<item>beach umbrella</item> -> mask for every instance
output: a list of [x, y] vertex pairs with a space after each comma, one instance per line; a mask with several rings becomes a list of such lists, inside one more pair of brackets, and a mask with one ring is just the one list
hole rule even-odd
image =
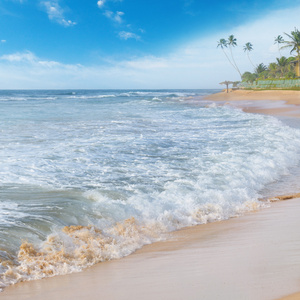
[[227, 89], [227, 94], [228, 92], [228, 86], [229, 84], [233, 84], [235, 82], [229, 81], [225, 81], [220, 83], [221, 84], [225, 84]]

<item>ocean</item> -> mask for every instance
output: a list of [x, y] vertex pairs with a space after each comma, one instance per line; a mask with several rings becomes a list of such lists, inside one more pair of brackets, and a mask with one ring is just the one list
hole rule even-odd
[[298, 180], [290, 180], [299, 174], [300, 148], [300, 129], [272, 116], [245, 113], [240, 109], [207, 101], [202, 98], [218, 90], [26, 90], [21, 91], [0, 91], [0, 277], [0, 288], [22, 281], [38, 279], [80, 271], [87, 267], [103, 261], [120, 258], [130, 254], [144, 245], [168, 238], [169, 233], [184, 227], [236, 217], [270, 204], [259, 199], [289, 191], [299, 191]]

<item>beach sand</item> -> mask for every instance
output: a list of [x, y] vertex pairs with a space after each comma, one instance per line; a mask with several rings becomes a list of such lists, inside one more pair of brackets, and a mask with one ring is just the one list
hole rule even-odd
[[227, 102], [231, 105], [241, 107], [244, 111], [249, 112], [258, 113], [269, 114], [277, 116], [283, 116], [300, 117], [300, 91], [276, 90], [264, 90], [260, 91], [250, 90], [235, 90], [233, 91], [230, 89], [228, 94], [225, 90], [219, 93], [207, 96], [205, 99], [213, 101], [221, 101], [225, 103]]
[[297, 294], [290, 295], [283, 298], [277, 300], [299, 300], [300, 298], [300, 293], [295, 293]]
[[[271, 207], [256, 212], [250, 213], [242, 217], [188, 228], [172, 233], [167, 241], [155, 243], [144, 247], [133, 254], [122, 259], [98, 264], [80, 273], [21, 283], [8, 287], [0, 295], [1, 300], [38, 299], [50, 300], [57, 299], [93, 299], [164, 299], [168, 300], [185, 299], [231, 299], [263, 300], [272, 299], [300, 299], [300, 265], [300, 198], [289, 200], [272, 203]], [[229, 102], [253, 112], [266, 113], [275, 109], [277, 114], [293, 116], [299, 115], [297, 104], [300, 104], [300, 92], [276, 92], [276, 100], [274, 92], [261, 91], [261, 95], [247, 92], [236, 91], [229, 94], [231, 98], [223, 93], [209, 96], [209, 100]], [[252, 103], [257, 100], [261, 100], [263, 104]], [[285, 101], [290, 101], [286, 106]]]
[[222, 92], [210, 95], [206, 97], [207, 99], [216, 100], [232, 101], [241, 100], [276, 100], [281, 101], [283, 100], [287, 102], [287, 104], [300, 104], [300, 91], [282, 90], [233, 90], [229, 89], [229, 93], [226, 93], [226, 90], [223, 90]]

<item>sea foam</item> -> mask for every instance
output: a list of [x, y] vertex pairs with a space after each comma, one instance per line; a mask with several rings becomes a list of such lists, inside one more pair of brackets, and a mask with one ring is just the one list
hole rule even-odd
[[[75, 96], [80, 96], [70, 104], [70, 94], [56, 95], [60, 100], [38, 102], [29, 100], [18, 106], [19, 114], [14, 114], [13, 104], [7, 104], [8, 118], [1, 121], [2, 139], [0, 146], [0, 155], [7, 158], [0, 163], [1, 200], [0, 204], [1, 272], [1, 288], [20, 281], [36, 279], [79, 271], [96, 263], [126, 256], [142, 246], [165, 238], [169, 232], [188, 226], [227, 219], [269, 205], [258, 200], [264, 187], [288, 174], [291, 167], [299, 164], [300, 135], [299, 130], [287, 126], [273, 117], [245, 113], [235, 108], [214, 106], [207, 107], [199, 102], [181, 102], [181, 91], [154, 92], [108, 91], [107, 95], [117, 95], [113, 99], [100, 97], [97, 101], [84, 101], [102, 93], [77, 91]], [[152, 100], [158, 96], [162, 101]]]

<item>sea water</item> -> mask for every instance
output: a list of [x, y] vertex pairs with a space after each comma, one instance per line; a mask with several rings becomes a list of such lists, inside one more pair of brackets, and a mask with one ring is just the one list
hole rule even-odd
[[270, 185], [277, 186], [290, 174], [299, 169], [300, 133], [298, 129], [287, 125], [272, 116], [245, 113], [239, 109], [204, 101], [201, 97], [216, 91], [210, 90], [62, 90], [58, 91], [0, 91], [0, 288], [17, 282], [76, 272], [96, 263], [126, 256], [142, 246], [165, 238], [168, 232], [187, 226], [227, 219], [267, 205], [259, 200]]

